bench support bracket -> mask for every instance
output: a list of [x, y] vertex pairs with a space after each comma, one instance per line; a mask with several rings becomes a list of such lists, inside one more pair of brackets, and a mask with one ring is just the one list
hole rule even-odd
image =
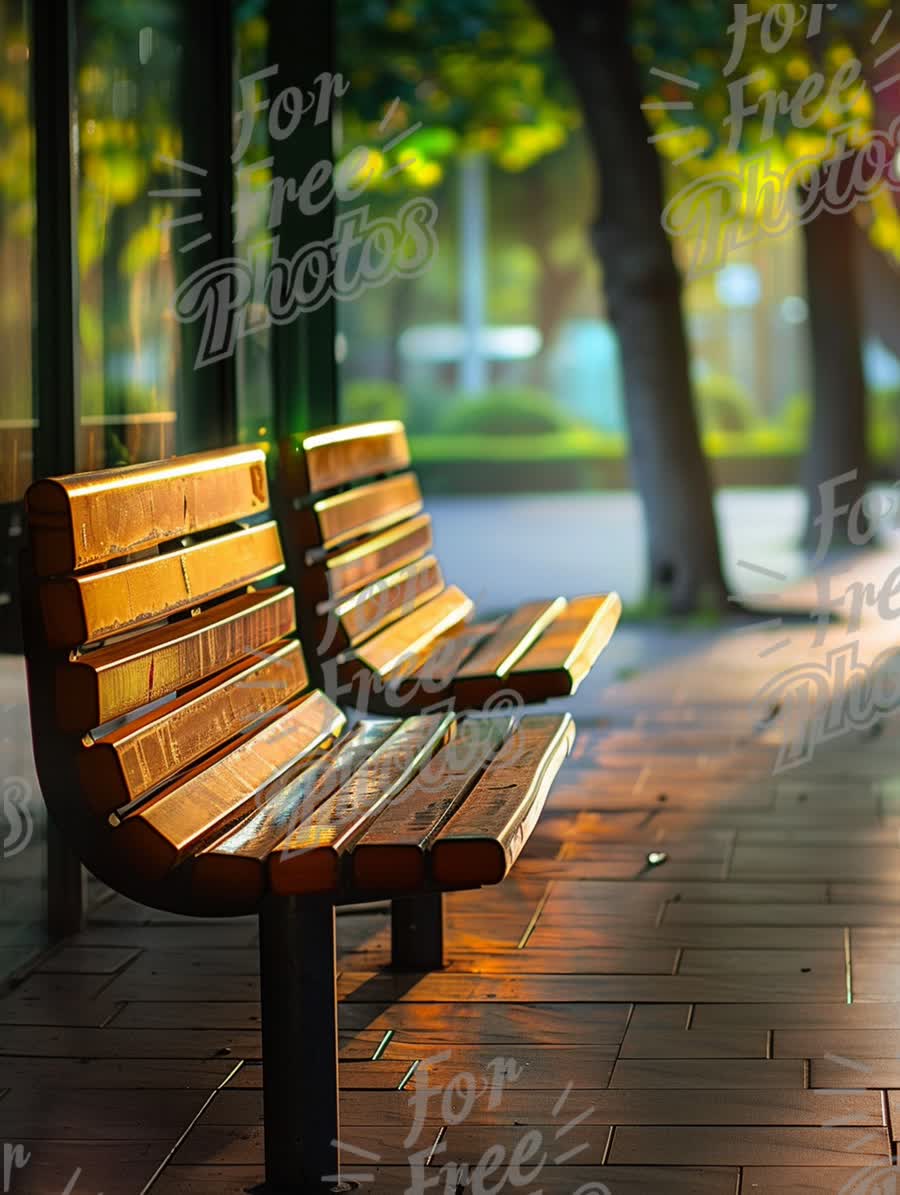
[[443, 892], [430, 892], [412, 897], [405, 897], [392, 900], [391, 905], [392, 939], [392, 964], [395, 969], [409, 971], [429, 971], [441, 969], [444, 965], [444, 925]]
[[337, 1184], [323, 1184], [323, 1177], [339, 1174], [338, 1042], [336, 985], [335, 908], [329, 900], [268, 895], [260, 912], [260, 974], [261, 984], [266, 1192], [322, 1192]]

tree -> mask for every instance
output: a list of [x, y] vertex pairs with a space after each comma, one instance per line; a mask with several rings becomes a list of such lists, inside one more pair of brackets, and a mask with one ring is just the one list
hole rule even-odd
[[609, 313], [620, 343], [632, 462], [644, 505], [648, 539], [651, 592], [659, 594], [670, 612], [686, 612], [706, 603], [724, 607], [726, 596], [722, 577], [709, 474], [702, 452], [692, 391], [681, 302], [682, 284], [662, 222], [663, 196], [659, 162], [641, 106], [643, 95], [629, 40], [629, 5], [594, 6], [582, 0], [537, 0], [579, 99], [598, 175], [599, 212], [592, 230], [594, 248], [602, 265]]
[[[866, 399], [862, 357], [862, 325], [854, 245], [856, 220], [863, 214], [876, 244], [900, 252], [900, 233], [894, 204], [882, 187], [854, 209], [840, 211], [820, 197], [847, 193], [857, 156], [863, 154], [874, 125], [887, 129], [890, 119], [878, 120], [871, 82], [877, 56], [885, 57], [884, 73], [895, 74], [893, 59], [882, 51], [897, 35], [887, 36], [889, 5], [881, 0], [851, 0], [838, 6], [752, 4], [735, 6], [732, 27], [722, 20], [720, 8], [707, 0], [654, 4], [638, 0], [637, 38], [644, 49], [645, 89], [656, 101], [654, 132], [662, 153], [677, 161], [682, 178], [720, 172], [747, 181], [742, 165], [753, 159], [771, 166], [770, 195], [735, 190], [733, 210], [723, 213], [724, 221], [765, 226], [772, 204], [794, 204], [804, 235], [814, 407], [803, 479], [808, 497], [805, 541], [817, 545], [821, 484], [832, 477], [847, 476], [840, 493], [850, 509], [867, 484]], [[838, 547], [849, 540], [846, 514], [836, 516], [831, 542]]]
[[[603, 266], [608, 308], [620, 342], [632, 460], [648, 529], [650, 586], [668, 610], [681, 613], [709, 603], [724, 606], [725, 598], [710, 483], [693, 405], [681, 305], [681, 284], [661, 222], [662, 188], [658, 161], [641, 108], [642, 90], [629, 45], [628, 6], [540, 1], [541, 22], [522, 0], [399, 0], [396, 4], [351, 2], [345, 6], [344, 49], [357, 87], [354, 101], [368, 117], [369, 126], [395, 95], [407, 105], [404, 117], [411, 126], [419, 112], [454, 132], [456, 153], [478, 147], [509, 168], [521, 167], [563, 143], [568, 130], [583, 120], [600, 177], [600, 213], [592, 231], [592, 242]], [[418, 151], [423, 145], [412, 136], [405, 144]]]
[[870, 474], [867, 443], [867, 400], [862, 353], [862, 316], [852, 213], [823, 210], [804, 226], [804, 237], [813, 391], [812, 413], [804, 472], [807, 508], [804, 542], [809, 550], [815, 550], [821, 538], [817, 521], [822, 513], [821, 486], [830, 479], [845, 478], [841, 490], [842, 515], [836, 512], [828, 540], [829, 548], [839, 548], [851, 543], [850, 512], [865, 494]]

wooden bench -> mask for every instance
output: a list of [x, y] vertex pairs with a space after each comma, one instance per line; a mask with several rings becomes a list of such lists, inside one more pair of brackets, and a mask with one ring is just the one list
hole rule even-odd
[[[406, 713], [450, 702], [458, 708], [481, 708], [505, 694], [520, 704], [573, 694], [611, 637], [622, 608], [617, 593], [528, 602], [500, 619], [477, 621], [473, 601], [455, 585], [447, 585], [432, 549], [432, 529], [415, 473], [410, 470], [410, 451], [402, 423], [386, 421], [350, 425], [294, 437], [281, 447], [282, 487], [291, 500], [286, 519], [297, 560], [303, 643], [318, 680], [330, 693], [361, 709]], [[484, 551], [490, 551], [489, 529], [484, 529]]]
[[193, 915], [259, 914], [266, 1175], [273, 1190], [321, 1190], [321, 1177], [338, 1173], [339, 1126], [335, 968], [335, 905], [391, 899], [393, 964], [411, 971], [443, 965], [442, 892], [500, 882], [531, 833], [574, 734], [572, 719], [562, 716], [460, 718], [449, 712], [362, 722], [348, 730], [345, 717], [327, 696], [311, 687], [296, 632], [294, 590], [277, 581], [284, 565], [278, 527], [269, 517], [265, 460], [259, 449], [238, 449], [38, 482], [27, 493], [29, 544], [22, 561], [24, 627], [35, 755], [45, 802], [76, 855], [105, 883], [148, 906]]

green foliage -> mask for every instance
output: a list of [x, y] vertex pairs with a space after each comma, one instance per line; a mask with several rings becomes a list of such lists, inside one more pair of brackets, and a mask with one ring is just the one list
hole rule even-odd
[[[453, 394], [431, 395], [431, 411], [442, 401], [452, 403], [453, 407], [436, 420], [439, 430], [432, 425], [412, 435], [414, 456], [423, 462], [460, 461], [482, 462], [519, 460], [525, 464], [554, 460], [589, 461], [621, 461], [628, 455], [625, 434], [604, 432], [576, 424], [542, 392], [500, 391], [514, 399], [510, 408], [505, 397], [497, 407], [483, 399], [467, 400]], [[730, 385], [708, 391], [717, 402], [725, 397], [723, 420], [730, 424], [704, 428], [703, 449], [711, 459], [760, 460], [800, 457], [806, 448], [810, 403], [807, 394], [797, 394], [787, 399], [777, 417], [765, 421], [754, 411], [741, 387], [727, 379]], [[883, 392], [873, 397], [868, 434], [872, 458], [879, 463], [894, 462], [900, 455], [900, 394]], [[522, 405], [515, 399], [524, 395], [526, 400]]]
[[[822, 19], [817, 33], [811, 5], [776, 5], [767, 0], [750, 0], [748, 21], [736, 22], [735, 9], [712, 0], [635, 0], [632, 34], [635, 56], [643, 70], [646, 93], [665, 104], [688, 100], [683, 106], [647, 110], [652, 121], [693, 134], [708, 159], [730, 140], [733, 129], [725, 122], [732, 108], [727, 85], [746, 79], [736, 95], [741, 102], [761, 101], [758, 110], [740, 126], [739, 150], [746, 153], [774, 140], [790, 159], [812, 149], [814, 140], [824, 141], [838, 125], [854, 119], [864, 122], [871, 118], [873, 107], [867, 87], [853, 80], [843, 89], [841, 68], [858, 55], [868, 67], [887, 44], [875, 49], [870, 40], [890, 6], [887, 0], [852, 0], [818, 9]], [[773, 105], [764, 99], [769, 92], [782, 93], [789, 101], [799, 94], [803, 113], [803, 136], [798, 136], [801, 126], [788, 103]], [[746, 27], [746, 41], [739, 59], [725, 78], [737, 34], [728, 31], [732, 21]], [[801, 88], [817, 71], [824, 75], [824, 88], [804, 94]], [[690, 91], [663, 72], [689, 80], [698, 86]], [[671, 157], [681, 156], [683, 148], [674, 148]]]
[[352, 380], [343, 386], [341, 392], [341, 419], [347, 422], [359, 422], [382, 419], [393, 419], [406, 420], [408, 413], [408, 400], [403, 388], [394, 382], [381, 379]]
[[573, 428], [573, 420], [547, 393], [531, 389], [497, 388], [471, 398], [461, 398], [439, 419], [439, 432], [452, 435], [515, 436], [540, 436], [564, 432]]
[[900, 417], [900, 389], [892, 388], [880, 388], [873, 391], [870, 395], [870, 406], [872, 415], [876, 418], [897, 422]]
[[[622, 613], [622, 623], [663, 624], [670, 630], [684, 631], [714, 628], [724, 622], [724, 614], [717, 593], [705, 585], [700, 592], [695, 610], [689, 615], [669, 616], [669, 600], [667, 594], [655, 586], [638, 602], [625, 604]], [[617, 676], [616, 680], [631, 678], [627, 675]], [[635, 676], [640, 670], [631, 670]], [[621, 670], [627, 674], [629, 670]]]
[[[367, 171], [374, 185], [388, 190], [435, 187], [443, 178], [443, 162], [452, 155], [484, 152], [505, 170], [519, 171], [560, 148], [581, 119], [553, 49], [551, 34], [528, 0], [345, 0], [341, 7], [342, 67], [351, 87], [343, 101], [344, 145], [371, 145]], [[376, 148], [379, 142], [392, 140], [406, 128], [412, 133], [385, 155]], [[386, 133], [381, 123], [390, 111], [392, 123]]]
[[414, 459], [419, 462], [466, 461], [476, 462], [507, 461], [530, 463], [564, 460], [576, 461], [621, 460], [625, 457], [624, 437], [577, 427], [572, 429], [555, 433], [490, 436], [482, 434], [431, 434], [411, 437], [411, 448]]
[[712, 374], [700, 379], [695, 386], [696, 395], [701, 426], [704, 432], [740, 433], [749, 430], [757, 419], [751, 398], [745, 388], [734, 378], [721, 374]]
[[882, 389], [870, 394], [870, 410], [867, 431], [868, 447], [873, 458], [895, 464], [900, 453], [900, 392], [894, 389]]
[[[729, 198], [721, 221], [751, 224], [787, 207], [796, 197], [796, 184], [813, 178], [822, 167], [859, 149], [877, 174], [869, 144], [874, 129], [886, 133], [897, 108], [893, 91], [886, 91], [896, 39], [890, 22], [891, 0], [843, 0], [838, 4], [779, 4], [769, 0], [750, 0], [746, 6], [722, 5], [716, 0], [633, 0], [632, 42], [647, 101], [645, 111], [657, 149], [676, 169], [676, 195], [688, 177], [700, 187], [706, 177], [730, 180]], [[889, 181], [857, 195], [865, 212], [864, 226], [873, 245], [900, 261], [900, 216]], [[762, 189], [746, 165], [749, 156], [765, 161], [767, 184]], [[675, 222], [691, 220], [691, 200], [681, 209], [677, 203], [670, 216]]]
[[92, 374], [85, 378], [81, 391], [80, 413], [85, 416], [121, 416], [125, 418], [133, 415], [153, 413], [168, 410], [168, 405], [154, 387], [135, 382], [102, 377]]
[[805, 442], [808, 432], [811, 415], [811, 402], [808, 394], [800, 393], [789, 396], [785, 401], [782, 409], [780, 422], [788, 437], [799, 444]]

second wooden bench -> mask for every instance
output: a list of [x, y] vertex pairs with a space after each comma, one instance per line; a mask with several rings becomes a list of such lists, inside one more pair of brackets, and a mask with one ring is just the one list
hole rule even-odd
[[409, 446], [403, 425], [395, 420], [338, 427], [295, 437], [282, 446], [282, 485], [291, 500], [287, 518], [296, 558], [305, 646], [323, 687], [356, 708], [404, 713], [450, 701], [458, 708], [479, 708], [505, 694], [519, 703], [533, 703], [574, 693], [611, 637], [622, 609], [617, 593], [532, 601], [497, 619], [477, 619], [473, 601], [456, 585], [447, 585], [433, 550], [431, 521], [424, 509], [418, 480], [410, 468]]

